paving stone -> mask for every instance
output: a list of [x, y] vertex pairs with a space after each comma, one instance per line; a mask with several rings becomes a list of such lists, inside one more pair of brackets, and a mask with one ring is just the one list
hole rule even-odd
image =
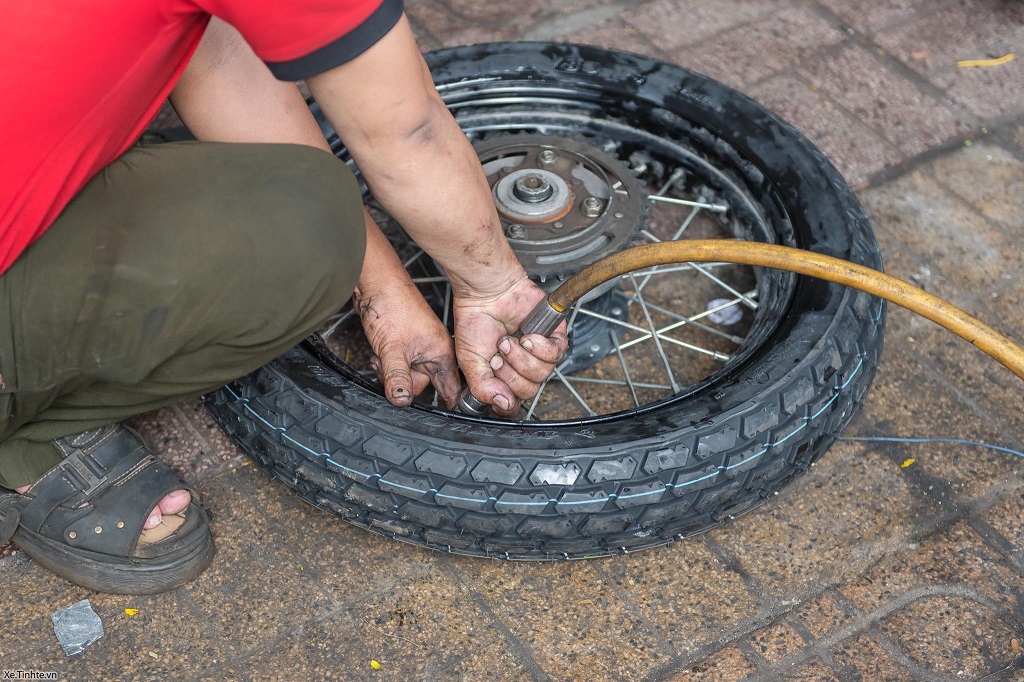
[[778, 622], [755, 633], [750, 639], [751, 646], [767, 660], [773, 662], [777, 662], [799, 651], [806, 643], [803, 637], [789, 625], [783, 622]]
[[1020, 607], [1015, 590], [1020, 584], [1020, 579], [1007, 567], [996, 553], [985, 545], [980, 537], [963, 522], [958, 522], [946, 530], [919, 543], [909, 551], [889, 558], [839, 588], [840, 592], [852, 601], [858, 609], [884, 617], [902, 607], [901, 601], [911, 601], [929, 596], [943, 596], [954, 595], [983, 600], [1009, 610]]
[[728, 680], [742, 680], [753, 676], [756, 671], [752, 664], [748, 661], [743, 652], [736, 647], [727, 647], [706, 658], [698, 663], [667, 678], [668, 682], [688, 682]]
[[224, 527], [249, 529], [258, 534], [264, 546], [278, 552], [280, 557], [312, 579], [339, 605], [364, 599], [366, 594], [389, 588], [395, 581], [445, 559], [445, 555], [419, 547], [404, 544], [354, 526], [311, 506], [252, 467], [246, 467], [235, 474], [218, 477], [219, 486], [210, 497], [216, 498], [214, 530], [224, 534]]
[[886, 66], [858, 45], [850, 44], [820, 59], [803, 64], [799, 70], [800, 74], [905, 154], [912, 156], [945, 142], [968, 130], [968, 126], [957, 118], [947, 107]]
[[652, 57], [667, 59], [638, 29], [630, 25], [620, 17], [615, 17], [572, 32], [564, 36], [567, 42], [583, 43], [641, 54]]
[[1004, 233], [1018, 237], [1024, 229], [1024, 197], [1019, 190], [1024, 186], [1024, 162], [1001, 147], [988, 143], [978, 143], [952, 154], [942, 156], [928, 165], [928, 170], [942, 186], [969, 203], [972, 208], [987, 219], [996, 222], [992, 229], [998, 229]]
[[824, 586], [852, 577], [906, 539], [923, 507], [909, 495], [908, 486], [892, 463], [858, 444], [835, 443], [810, 473], [783, 491], [770, 503], [715, 531], [715, 540], [738, 561], [742, 570], [758, 582], [766, 593], [780, 596], [819, 592]]
[[14, 663], [21, 669], [46, 669], [37, 667], [43, 660], [63, 654], [54, 632], [50, 614], [92, 596], [90, 591], [75, 586], [55, 576], [20, 552], [4, 560], [0, 568], [3, 584], [3, 596], [0, 600], [0, 658], [6, 668], [12, 668]]
[[949, 0], [937, 0], [927, 3], [922, 3], [917, 0], [891, 0], [887, 2], [878, 2], [874, 0], [817, 0], [819, 4], [826, 7], [844, 20], [846, 24], [859, 31], [870, 34], [881, 29], [905, 22], [917, 16], [930, 11]]
[[845, 642], [831, 652], [839, 669], [839, 679], [882, 680], [888, 682], [909, 682], [916, 678], [909, 671], [899, 665], [895, 660], [867, 635], [863, 635], [854, 640]]
[[[326, 671], [333, 671], [337, 679], [452, 679], [458, 675], [453, 670], [473, 657], [483, 679], [508, 677], [509, 670], [524, 669], [523, 662], [509, 646], [502, 633], [494, 627], [489, 616], [473, 600], [467, 588], [459, 583], [448, 571], [439, 568], [401, 581], [385, 592], [371, 595], [361, 602], [288, 634], [284, 639], [246, 661], [247, 667], [254, 670], [278, 670], [282, 676], [268, 679], [320, 679]], [[370, 661], [377, 661], [381, 667], [375, 672]]]
[[671, 654], [645, 622], [634, 613], [612, 583], [603, 579], [594, 566], [587, 563], [525, 564], [506, 562], [488, 562], [459, 558], [454, 563], [460, 579], [481, 595], [490, 611], [522, 644], [547, 675], [553, 678], [568, 679], [587, 677], [637, 679], [671, 661]]
[[806, 602], [792, 612], [789, 618], [803, 627], [813, 636], [820, 639], [829, 635], [850, 622], [851, 618], [834, 598], [826, 593]]
[[[491, 3], [479, 1], [460, 4], [460, 11], [456, 12], [439, 1], [431, 0], [416, 0], [405, 3], [405, 11], [411, 21], [425, 33], [425, 37], [437, 45], [446, 47], [512, 39], [531, 25], [538, 6], [533, 0], [529, 0], [525, 3]], [[467, 17], [466, 13], [490, 17], [486, 22], [474, 21]]]
[[207, 623], [212, 637], [225, 642], [225, 652], [234, 656], [269, 643], [287, 631], [326, 612], [333, 605], [330, 596], [319, 584], [318, 577], [313, 571], [305, 572], [302, 563], [286, 543], [278, 543], [279, 535], [268, 531], [267, 525], [271, 523], [260, 511], [273, 507], [273, 498], [260, 498], [248, 490], [218, 482], [222, 485], [211, 484], [206, 488], [213, 512], [212, 528], [217, 548], [217, 554], [210, 568], [196, 580], [183, 588], [193, 599], [199, 618]]
[[1024, 567], [1024, 493], [1017, 491], [1000, 504], [994, 506], [985, 513], [984, 518], [991, 525], [1011, 544], [1019, 566]]
[[842, 679], [834, 669], [826, 665], [816, 658], [802, 665], [793, 672], [785, 675], [783, 678], [786, 682], [841, 682]]
[[[668, 53], [672, 53], [683, 47], [720, 39], [723, 33], [736, 26], [757, 20], [791, 3], [787, 2], [781, 3], [767, 0], [656, 0], [641, 5], [623, 13], [622, 17], [626, 22], [640, 30], [658, 48]], [[714, 41], [707, 49], [713, 49]]]
[[750, 87], [746, 93], [766, 106], [803, 133], [826, 155], [852, 186], [862, 185], [873, 175], [901, 162], [905, 157], [893, 144], [885, 140], [870, 128], [851, 116], [817, 88], [798, 77], [783, 73]]
[[780, 70], [817, 59], [816, 54], [845, 40], [845, 35], [820, 17], [804, 7], [783, 5], [782, 9], [753, 22], [730, 30], [715, 38], [713, 44], [695, 48], [682, 47], [668, 52], [671, 58], [684, 65], [740, 89], [765, 78]]
[[172, 405], [161, 409], [134, 417], [127, 421], [128, 426], [136, 430], [158, 458], [174, 468], [184, 479], [191, 481], [208, 463], [203, 461], [203, 443], [182, 423]]
[[907, 605], [881, 621], [878, 629], [886, 635], [920, 667], [935, 674], [951, 678], [974, 679], [1003, 669], [1016, 657], [1011, 642], [1018, 633], [998, 615], [976, 601], [954, 596], [938, 596], [919, 600]]
[[[75, 679], [153, 679], [178, 676], [178, 671], [185, 669], [202, 670], [213, 666], [223, 675], [224, 657], [221, 642], [209, 636], [202, 619], [197, 618], [185, 591], [180, 590], [164, 595], [134, 597], [106, 596], [107, 609], [92, 604], [104, 623], [104, 636], [77, 657], [54, 661], [46, 670], [55, 670], [64, 677]], [[240, 673], [229, 669], [222, 679], [239, 679]], [[124, 612], [125, 607], [138, 609], [138, 614], [129, 618]]]
[[925, 171], [915, 171], [888, 185], [867, 191], [861, 197], [882, 247], [886, 270], [894, 276], [912, 283], [957, 305], [966, 306], [982, 291], [987, 294], [1014, 286], [1015, 267], [1022, 262], [1015, 236], [999, 224], [988, 219]]
[[713, 640], [713, 634], [734, 626], [756, 612], [757, 604], [740, 575], [722, 564], [700, 539], [694, 538], [650, 551], [619, 557], [602, 565], [602, 572], [608, 575], [619, 592], [634, 605], [638, 613], [680, 654], [693, 651]]
[[1024, 80], [1024, 61], [1019, 58], [999, 67], [959, 68], [956, 63], [961, 60], [986, 59], [1020, 51], [1024, 38], [1024, 9], [1019, 2], [990, 2], [983, 0], [957, 0], [943, 5], [935, 11], [894, 29], [880, 32], [874, 38], [883, 48], [945, 92], [959, 104], [985, 119], [992, 119], [1020, 109], [1024, 102], [1024, 88], [1019, 87]]

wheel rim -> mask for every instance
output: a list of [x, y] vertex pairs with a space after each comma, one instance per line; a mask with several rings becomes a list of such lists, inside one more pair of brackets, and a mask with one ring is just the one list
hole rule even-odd
[[[799, 246], [778, 196], [749, 161], [713, 133], [673, 114], [671, 127], [665, 126], [663, 109], [631, 106], [609, 91], [555, 82], [484, 79], [438, 85], [439, 91], [482, 157], [485, 168], [494, 161], [492, 149], [503, 146], [526, 148], [527, 169], [542, 169], [537, 152], [546, 145], [569, 153], [589, 149], [629, 169], [646, 189], [644, 205], [631, 236], [644, 243], [671, 239], [726, 237]], [[653, 267], [624, 276], [615, 287], [584, 306], [576, 306], [569, 317], [573, 365], [561, 364], [527, 405], [527, 422], [574, 423], [608, 420], [641, 413], [684, 398], [726, 378], [745, 364], [753, 352], [769, 340], [789, 306], [799, 279], [788, 274], [719, 263]], [[439, 268], [376, 206], [379, 220], [412, 276], [443, 322], [450, 327], [451, 290]], [[381, 393], [368, 367], [369, 350], [352, 309], [344, 309], [322, 333], [344, 373], [366, 389]], [[418, 402], [422, 409], [441, 410], [430, 388]], [[609, 197], [634, 194], [637, 189], [609, 183]], [[535, 268], [530, 274], [544, 287], [553, 283]], [[517, 240], [507, 215], [502, 218], [514, 248]], [[597, 248], [587, 254], [595, 260], [609, 250]], [[619, 240], [614, 250], [627, 246], [630, 240]], [[337, 154], [347, 160], [347, 153], [339, 146]], [[580, 268], [566, 267], [562, 277]], [[588, 365], [588, 350], [597, 359]]]

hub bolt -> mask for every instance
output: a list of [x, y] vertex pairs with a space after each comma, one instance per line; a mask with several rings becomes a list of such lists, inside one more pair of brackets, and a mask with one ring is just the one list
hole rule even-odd
[[540, 152], [539, 157], [540, 162], [544, 165], [550, 165], [554, 163], [557, 159], [557, 155], [554, 151], [549, 149], [546, 149]]
[[527, 235], [527, 228], [523, 225], [518, 223], [514, 223], [509, 225], [506, 231], [506, 235], [510, 238], [515, 239], [524, 239]]
[[603, 209], [603, 204], [601, 200], [595, 197], [589, 197], [582, 202], [582, 211], [587, 218], [596, 218], [600, 216]]
[[554, 188], [548, 179], [539, 173], [535, 174], [531, 173], [522, 176], [515, 181], [513, 192], [517, 198], [525, 202], [532, 203], [540, 203], [550, 198], [554, 192]]

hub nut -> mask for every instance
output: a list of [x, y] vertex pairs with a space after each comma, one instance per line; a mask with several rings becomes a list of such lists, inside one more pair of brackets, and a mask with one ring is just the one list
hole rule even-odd
[[516, 179], [513, 191], [516, 197], [521, 200], [530, 203], [539, 203], [547, 200], [553, 195], [554, 189], [549, 180], [539, 173], [534, 174], [530, 173], [522, 176]]
[[599, 199], [595, 197], [589, 197], [582, 202], [582, 211], [585, 216], [592, 219], [597, 218], [601, 215], [603, 208], [603, 202]]

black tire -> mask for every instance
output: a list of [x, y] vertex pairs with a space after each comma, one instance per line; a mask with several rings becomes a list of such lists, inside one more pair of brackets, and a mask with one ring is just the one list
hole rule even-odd
[[[591, 557], [652, 547], [703, 531], [760, 505], [809, 468], [848, 423], [868, 390], [881, 348], [885, 309], [879, 299], [828, 283], [777, 273], [758, 273], [774, 292], [767, 320], [754, 328], [734, 362], [678, 395], [632, 411], [572, 422], [518, 423], [473, 418], [427, 407], [397, 409], [314, 338], [263, 368], [209, 397], [208, 404], [231, 437], [269, 474], [313, 504], [376, 533], [441, 550], [488, 557], [544, 560]], [[799, 133], [752, 100], [702, 75], [646, 58], [592, 47], [517, 43], [456, 48], [427, 55], [435, 80], [461, 120], [506, 115], [509, 105], [605, 126], [627, 119], [666, 143], [683, 142], [700, 157], [723, 167], [757, 199], [744, 209], [757, 213], [770, 232], [748, 237], [799, 246], [880, 269], [880, 257], [869, 223], [851, 190], [822, 154]], [[503, 104], [492, 94], [530, 91], [529, 104]], [[568, 90], [578, 93], [575, 101], [545, 104]]]

